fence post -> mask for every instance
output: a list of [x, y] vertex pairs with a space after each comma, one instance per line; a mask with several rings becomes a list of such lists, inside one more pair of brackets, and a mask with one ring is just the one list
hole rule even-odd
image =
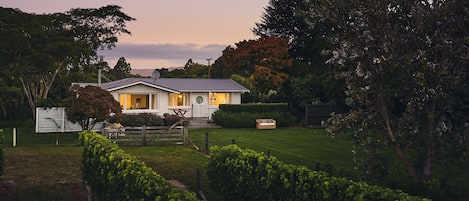
[[15, 138], [17, 137], [16, 128], [13, 128], [13, 147], [16, 147], [17, 143], [17, 139]]
[[183, 141], [185, 147], [188, 143], [188, 124], [184, 124], [183, 129]]
[[142, 125], [142, 144], [141, 142], [142, 146], [146, 146], [146, 125]]
[[208, 154], [209, 154], [209, 142], [208, 135], [208, 131], [206, 131], [205, 134], [205, 153]]
[[270, 149], [267, 149], [266, 153], [267, 157], [268, 158], [269, 158], [271, 154], [270, 153]]

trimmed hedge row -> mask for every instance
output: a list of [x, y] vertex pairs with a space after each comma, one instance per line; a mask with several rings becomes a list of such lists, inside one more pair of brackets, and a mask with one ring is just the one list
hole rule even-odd
[[163, 201], [176, 200], [197, 200], [194, 194], [186, 192], [171, 186], [165, 179], [143, 163], [139, 161], [133, 156], [126, 153], [117, 146], [117, 144], [113, 143], [101, 135], [90, 131], [84, 131], [80, 133], [80, 139], [84, 147], [83, 152], [83, 175], [86, 182], [101, 201], [134, 200], [159, 200]]
[[272, 111], [282, 112], [286, 112], [288, 113], [290, 112], [288, 104], [284, 103], [247, 103], [245, 104], [223, 104], [219, 105], [219, 109], [225, 112], [231, 112], [236, 113], [245, 112], [260, 113], [264, 113]]
[[254, 200], [258, 201], [279, 200], [293, 200], [297, 201], [308, 200], [313, 200], [317, 201], [326, 200], [335, 200], [339, 201], [348, 200], [360, 201], [371, 200], [381, 200], [386, 201], [405, 200], [409, 201], [420, 200], [430, 200], [428, 199], [409, 195], [399, 190], [394, 190], [372, 185], [362, 182], [356, 182], [343, 178], [332, 177], [323, 172], [312, 171], [304, 167], [289, 165], [281, 162], [274, 157], [267, 157], [260, 153], [255, 152], [251, 150], [241, 150], [237, 145], [232, 145], [221, 148], [217, 147], [212, 147], [211, 154], [211, 158], [209, 162], [207, 171], [212, 189], [221, 195], [228, 201], [233, 200]]
[[152, 126], [163, 126], [164, 124], [163, 119], [159, 116], [154, 114], [146, 113], [140, 113], [136, 114], [124, 114], [120, 123], [125, 126], [132, 127], [139, 127], [143, 125]]
[[275, 119], [278, 127], [286, 127], [290, 126], [294, 123], [296, 118], [289, 112], [279, 112], [275, 111], [271, 112], [265, 112], [261, 113], [257, 112], [239, 112], [241, 113], [226, 112], [222, 110], [218, 110], [212, 114], [212, 119], [216, 124], [226, 128], [256, 128], [256, 119], [267, 118], [271, 119]]

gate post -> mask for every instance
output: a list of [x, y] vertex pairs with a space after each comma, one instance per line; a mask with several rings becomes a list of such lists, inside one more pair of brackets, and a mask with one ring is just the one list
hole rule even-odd
[[146, 125], [143, 125], [142, 128], [142, 140], [141, 144], [142, 146], [146, 146]]

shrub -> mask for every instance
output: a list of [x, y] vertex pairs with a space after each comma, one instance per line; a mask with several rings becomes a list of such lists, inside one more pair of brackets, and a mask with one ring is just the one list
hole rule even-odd
[[382, 200], [386, 201], [403, 200], [429, 200], [421, 197], [411, 196], [399, 190], [394, 190], [372, 185], [362, 182], [355, 182], [345, 178], [330, 177], [327, 173], [323, 172], [312, 171], [304, 167], [285, 164], [274, 157], [268, 157], [261, 153], [258, 153], [251, 150], [241, 150], [237, 145], [231, 145], [222, 148], [214, 147], [211, 149], [212, 154], [209, 162], [207, 171], [212, 189], [221, 195], [227, 200], [256, 200], [260, 201], [275, 200], [315, 200], [319, 201], [324, 200]]
[[233, 112], [226, 112], [222, 110], [218, 110], [212, 114], [212, 118], [215, 123], [226, 128], [255, 128], [255, 119], [266, 118], [275, 119], [277, 123], [277, 127], [286, 127], [290, 126], [295, 122], [296, 118], [289, 112], [280, 112], [276, 111], [268, 112], [241, 112], [237, 113]]
[[113, 143], [101, 135], [90, 131], [84, 131], [80, 133], [80, 139], [84, 147], [82, 163], [83, 169], [83, 176], [89, 186], [91, 186], [93, 192], [97, 195], [98, 199], [102, 201], [135, 200], [159, 200], [163, 201], [176, 200], [197, 200], [194, 194], [186, 192], [171, 186], [165, 179], [143, 163], [139, 161], [133, 156], [129, 155], [119, 148], [117, 144]]
[[122, 121], [120, 122], [123, 126], [138, 127], [143, 126], [141, 125], [154, 126], [160, 126], [164, 125], [164, 123], [161, 117], [157, 115], [146, 113], [142, 113], [138, 114], [127, 114], [123, 115]]

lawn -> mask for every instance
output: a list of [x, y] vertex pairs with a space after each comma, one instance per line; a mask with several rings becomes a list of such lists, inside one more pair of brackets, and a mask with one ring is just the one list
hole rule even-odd
[[352, 143], [342, 138], [333, 138], [327, 135], [324, 129], [298, 128], [280, 128], [282, 129], [268, 130], [244, 129], [196, 129], [189, 132], [190, 139], [203, 151], [205, 150], [205, 133], [208, 132], [208, 136], [209, 146], [223, 146], [231, 144], [233, 138], [236, 144], [242, 148], [246, 148], [265, 153], [268, 148], [271, 155], [286, 163], [306, 166], [311, 169], [315, 169], [317, 161], [323, 165], [328, 163], [333, 165], [334, 170], [338, 171], [342, 168], [348, 170], [352, 170], [352, 160], [353, 156], [351, 152]]
[[[176, 180], [184, 184], [190, 189], [194, 190], [196, 185], [196, 169], [202, 169], [202, 189], [210, 200], [222, 200], [219, 196], [210, 190], [208, 179], [204, 172], [209, 157], [203, 152], [205, 144], [205, 131], [209, 132], [209, 146], [215, 145], [222, 146], [230, 144], [233, 138], [240, 147], [264, 152], [269, 148], [272, 155], [287, 163], [306, 166], [313, 169], [318, 161], [322, 164], [329, 163], [333, 165], [336, 172], [340, 167], [350, 171], [352, 164], [352, 155], [350, 151], [351, 144], [346, 140], [328, 137], [322, 129], [287, 128], [272, 130], [240, 129], [194, 129], [189, 131], [189, 137], [202, 151], [197, 151], [191, 146], [149, 146], [145, 147], [135, 146], [120, 147], [130, 154], [134, 155], [168, 180]], [[59, 134], [59, 146], [54, 145], [56, 134], [34, 134], [33, 129], [18, 128], [18, 146], [14, 148], [7, 144], [11, 141], [11, 130], [5, 129], [7, 148], [5, 148], [5, 173], [1, 180], [15, 180], [18, 184], [18, 200], [68, 200], [67, 189], [81, 184], [81, 147], [77, 146], [76, 134]]]

